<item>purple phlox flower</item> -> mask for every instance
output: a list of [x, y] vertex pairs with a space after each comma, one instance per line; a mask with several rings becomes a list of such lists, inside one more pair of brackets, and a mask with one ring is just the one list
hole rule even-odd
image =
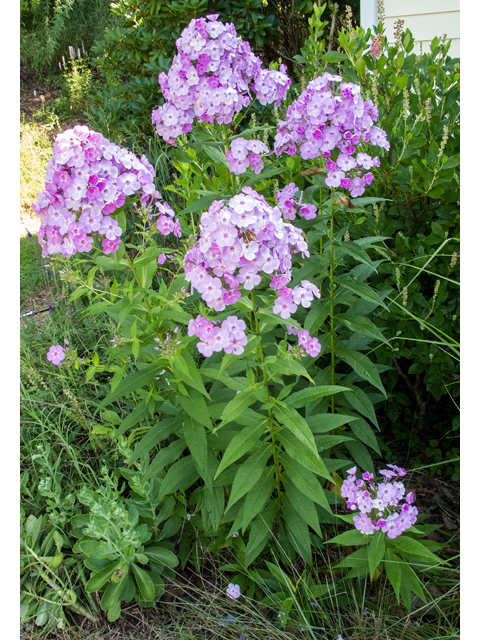
[[52, 345], [46, 355], [47, 359], [55, 365], [59, 366], [65, 357], [65, 353], [63, 347], [60, 345]]
[[241, 586], [230, 583], [227, 588], [226, 592], [228, 597], [231, 599], [235, 599], [239, 598], [241, 594], [240, 591], [240, 587]]

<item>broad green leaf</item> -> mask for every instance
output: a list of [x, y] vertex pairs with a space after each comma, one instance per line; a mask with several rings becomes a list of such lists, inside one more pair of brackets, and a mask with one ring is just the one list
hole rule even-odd
[[325, 433], [357, 419], [352, 416], [336, 414], [323, 413], [321, 414], [311, 415], [306, 418], [307, 423], [314, 434], [319, 433]]
[[161, 449], [150, 464], [145, 474], [145, 479], [146, 481], [153, 477], [157, 476], [164, 468], [164, 467], [178, 459], [187, 446], [186, 442], [182, 439], [178, 439]]
[[293, 409], [304, 407], [307, 403], [320, 398], [333, 395], [345, 391], [350, 391], [347, 387], [332, 385], [324, 385], [326, 386], [308, 387], [290, 395], [284, 402], [289, 407]]
[[253, 561], [262, 551], [270, 537], [275, 516], [276, 510], [276, 501], [271, 500], [263, 510], [254, 520], [249, 534], [249, 538], [245, 553], [245, 558], [244, 563], [247, 568]]
[[90, 593], [100, 590], [104, 585], [112, 576], [120, 565], [122, 560], [116, 560], [100, 570], [92, 574], [90, 578], [85, 587], [85, 590]]
[[115, 391], [110, 393], [100, 404], [97, 410], [103, 409], [106, 405], [115, 401], [124, 396], [129, 394], [138, 389], [142, 388], [150, 382], [164, 367], [161, 362], [149, 365], [125, 377], [116, 388]]
[[364, 471], [368, 471], [373, 472], [374, 467], [372, 459], [368, 451], [365, 446], [361, 443], [357, 441], [349, 441], [344, 443], [346, 447], [356, 464]]
[[255, 389], [251, 387], [247, 387], [233, 398], [226, 406], [222, 414], [222, 422], [216, 429], [216, 430], [233, 421], [244, 412], [245, 409], [256, 402], [256, 394]]
[[342, 242], [340, 245], [340, 249], [353, 257], [361, 263], [372, 267], [374, 271], [376, 271], [367, 253], [359, 246], [353, 241], [346, 242]]
[[312, 304], [307, 314], [304, 324], [304, 328], [312, 335], [322, 326], [329, 314], [331, 309], [329, 300], [315, 300]]
[[221, 200], [223, 195], [219, 191], [218, 194], [215, 194], [203, 196], [188, 206], [179, 213], [179, 217], [186, 213], [195, 212], [203, 210], [207, 210], [212, 203], [216, 200]]
[[385, 554], [385, 535], [382, 531], [378, 531], [372, 536], [368, 536], [370, 537], [367, 554], [370, 574], [373, 581], [373, 575], [376, 569], [382, 560]]
[[351, 529], [341, 533], [333, 538], [326, 541], [329, 544], [336, 544], [348, 546], [358, 546], [367, 544], [368, 540], [366, 535], [361, 532], [357, 529]]
[[274, 466], [271, 466], [264, 470], [259, 480], [250, 490], [247, 495], [245, 501], [243, 511], [242, 529], [244, 533], [251, 520], [263, 509], [266, 502], [270, 496], [273, 490]]
[[115, 433], [115, 438], [119, 438], [126, 430], [131, 428], [138, 424], [142, 420], [150, 415], [149, 408], [146, 403], [146, 400], [142, 400], [142, 401], [122, 422], [118, 428]]
[[298, 515], [322, 538], [323, 537], [318, 518], [318, 514], [313, 501], [300, 491], [288, 477], [282, 477], [282, 481], [287, 496]]
[[114, 551], [114, 549], [110, 543], [105, 541], [84, 540], [79, 542], [78, 546], [81, 552], [85, 554], [88, 557], [96, 559], [105, 559], [109, 557]]
[[402, 562], [401, 558], [395, 555], [391, 550], [387, 549], [384, 561], [384, 564], [387, 577], [391, 584], [395, 592], [398, 601], [400, 595], [401, 581], [402, 574], [401, 570], [401, 566]]
[[131, 458], [132, 463], [147, 454], [157, 445], [173, 433], [178, 423], [178, 418], [174, 417], [170, 418], [166, 418], [152, 426], [149, 430], [136, 445]]
[[203, 145], [202, 149], [215, 163], [223, 167], [228, 168], [228, 164], [224, 153], [218, 149], [207, 145]]
[[285, 426], [290, 431], [313, 452], [315, 457], [319, 457], [313, 435], [306, 421], [297, 411], [277, 402], [273, 408], [275, 415], [279, 422]]
[[101, 606], [104, 611], [107, 611], [111, 609], [120, 602], [120, 598], [122, 593], [126, 586], [128, 573], [117, 582], [110, 582], [105, 591], [101, 600]]
[[208, 398], [209, 396], [205, 389], [200, 372], [197, 368], [197, 366], [188, 350], [184, 349], [181, 354], [172, 359], [172, 363], [171, 365], [174, 373], [185, 383], [194, 388]]
[[226, 512], [244, 495], [254, 486], [259, 479], [266, 463], [271, 454], [271, 447], [269, 443], [264, 446], [250, 456], [239, 468], [234, 479]]
[[204, 479], [207, 474], [207, 439], [204, 426], [190, 416], [186, 416], [185, 419], [183, 429], [186, 443], [197, 465], [200, 474]]
[[202, 425], [212, 431], [213, 429], [207, 405], [203, 396], [199, 392], [192, 388], [189, 391], [190, 397], [178, 393], [177, 398], [180, 404], [187, 414]]
[[189, 455], [175, 462], [169, 469], [165, 477], [161, 482], [160, 491], [157, 497], [159, 501], [165, 496], [181, 488], [185, 488], [198, 479], [199, 475], [193, 463], [193, 459], [191, 455]]
[[321, 56], [321, 58], [327, 62], [332, 63], [336, 63], [344, 61], [348, 59], [348, 57], [344, 54], [340, 52], [334, 51], [330, 51]]
[[379, 427], [375, 412], [374, 406], [368, 395], [361, 389], [357, 386], [351, 386], [352, 393], [343, 395], [343, 399], [346, 404], [369, 419], [378, 429]]
[[155, 596], [155, 589], [154, 584], [151, 577], [145, 570], [134, 563], [132, 563], [131, 567], [133, 571], [137, 585], [139, 589], [141, 595], [144, 600], [149, 601], [153, 600]]
[[396, 551], [411, 557], [420, 559], [430, 563], [432, 562], [437, 563], [442, 563], [441, 559], [439, 558], [424, 546], [421, 541], [403, 535], [389, 541], [389, 546], [393, 547]]
[[374, 290], [368, 285], [362, 282], [356, 281], [343, 276], [342, 279], [338, 278], [334, 278], [334, 282], [352, 291], [362, 298], [377, 305], [381, 306], [388, 311], [388, 307]]
[[343, 359], [346, 363], [350, 365], [353, 369], [362, 379], [366, 380], [381, 391], [386, 399], [387, 395], [382, 383], [378, 372], [375, 366], [366, 355], [356, 351], [348, 349], [342, 345], [338, 345], [336, 348], [335, 353]]
[[265, 420], [246, 427], [236, 435], [234, 437], [228, 446], [223, 456], [214, 478], [217, 478], [219, 474], [231, 464], [237, 460], [251, 449], [258, 441], [265, 429], [267, 420]]
[[283, 517], [286, 527], [288, 537], [293, 547], [307, 564], [312, 565], [313, 561], [311, 547], [310, 535], [308, 526], [302, 518], [299, 518], [297, 513], [293, 506], [286, 496], [283, 497]]
[[265, 562], [271, 574], [282, 584], [293, 591], [294, 591], [294, 586], [287, 574], [284, 573], [280, 567], [266, 560]]
[[416, 574], [408, 564], [403, 561], [400, 566], [402, 577], [400, 588], [400, 592], [403, 602], [410, 614], [412, 601], [411, 596], [411, 592], [415, 593], [425, 604], [426, 600], [425, 594], [420, 581]]
[[364, 443], [368, 446], [373, 449], [380, 455], [380, 450], [375, 434], [373, 430], [363, 418], [359, 418], [351, 422], [350, 427], [355, 436]]
[[331, 510], [323, 489], [319, 481], [312, 472], [307, 470], [300, 464], [286, 454], [282, 454], [279, 459], [285, 470], [287, 476], [301, 492], [330, 513]]
[[333, 481], [323, 461], [318, 455], [313, 453], [308, 447], [296, 438], [293, 434], [286, 431], [283, 431], [277, 434], [277, 439], [282, 443], [290, 457], [295, 460], [305, 468], [330, 481]]
[[387, 340], [373, 322], [368, 318], [364, 316], [343, 314], [336, 315], [336, 320], [342, 321], [351, 331], [359, 332], [379, 340], [388, 345], [390, 345], [389, 341]]

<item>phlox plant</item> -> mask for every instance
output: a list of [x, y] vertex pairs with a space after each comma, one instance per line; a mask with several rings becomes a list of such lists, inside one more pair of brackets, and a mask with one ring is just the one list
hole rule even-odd
[[[211, 551], [232, 545], [240, 570], [246, 570], [261, 554], [276, 553], [278, 542], [288, 560], [313, 564], [312, 543], [320, 545], [327, 526], [343, 520], [353, 525], [353, 516], [342, 514], [341, 474], [355, 464], [364, 469], [374, 469], [370, 451], [380, 454], [373, 400], [379, 393], [386, 397], [379, 370], [368, 356], [373, 344], [390, 342], [366, 315], [381, 306], [389, 290], [376, 291], [367, 281], [382, 261], [372, 259], [381, 237], [348, 240], [353, 219], [349, 197], [357, 197], [374, 178], [378, 155], [389, 146], [384, 131], [375, 124], [379, 113], [372, 101], [363, 99], [359, 86], [327, 72], [313, 80], [287, 108], [281, 106], [290, 82], [283, 68], [267, 71], [230, 25], [224, 25], [213, 15], [193, 20], [176, 43], [179, 51], [169, 72], [159, 78], [166, 102], [152, 114], [159, 135], [169, 142], [177, 178], [167, 189], [176, 195], [179, 211], [172, 210], [155, 187], [153, 168], [146, 158], [139, 159], [87, 128], [76, 128], [59, 138], [36, 209], [43, 221], [45, 252], [74, 255], [71, 282], [78, 284], [70, 299], [87, 298], [86, 314], [106, 313], [117, 326], [113, 343], [107, 335], [109, 359], [103, 363], [96, 352], [82, 362], [64, 356], [61, 344], [48, 351], [52, 365], [87, 367], [86, 380], [105, 372], [111, 375], [110, 388], [97, 410], [129, 400], [134, 406], [119, 422], [114, 435], [118, 440], [130, 429], [126, 468], [120, 469], [133, 494], [150, 495], [151, 507], [140, 536], [122, 546], [105, 539], [109, 532], [90, 523], [105, 511], [88, 498], [90, 525], [84, 519], [77, 550], [103, 562], [85, 562], [94, 572], [89, 589], [105, 590], [102, 602], [112, 620], [120, 614], [121, 602], [137, 597], [143, 602], [155, 598], [158, 576], [147, 579], [138, 563], [148, 563], [147, 542], [160, 512], [183, 513], [183, 531], [178, 554], [183, 567], [192, 555], [191, 535]], [[411, 590], [424, 597], [420, 581], [406, 561], [439, 562], [421, 538], [429, 531], [419, 525], [392, 538], [390, 525], [376, 519], [377, 532], [353, 529], [328, 541], [362, 546], [338, 565], [361, 577], [381, 567], [408, 608]], [[272, 150], [255, 136], [268, 129], [254, 126], [238, 135], [236, 128], [255, 93], [258, 100], [283, 108]], [[137, 507], [127, 514], [133, 528], [148, 514]], [[228, 587], [234, 599], [243, 583], [234, 577]], [[356, 199], [353, 206], [360, 210], [373, 199]], [[347, 506], [365, 504], [349, 493]], [[118, 517], [127, 521], [126, 507], [119, 506]], [[380, 510], [378, 485], [372, 509]]]

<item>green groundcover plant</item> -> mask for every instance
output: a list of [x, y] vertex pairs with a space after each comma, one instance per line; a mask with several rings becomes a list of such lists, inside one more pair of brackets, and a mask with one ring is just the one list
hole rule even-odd
[[[237, 561], [223, 569], [233, 573], [225, 593], [231, 599], [258, 593], [250, 570], [258, 558], [276, 556], [279, 541], [288, 561], [313, 565], [312, 548], [322, 546], [326, 526], [343, 522], [350, 527], [327, 543], [359, 547], [334, 566], [341, 580], [376, 578], [382, 570], [409, 612], [413, 593], [425, 601], [423, 576], [439, 570], [438, 544], [424, 539], [432, 529], [418, 521], [413, 496], [400, 481], [406, 471], [394, 465], [380, 471], [381, 480], [374, 483], [372, 453], [380, 454], [374, 404], [379, 394], [387, 400], [383, 377], [390, 367], [370, 357], [379, 346], [394, 353], [390, 332], [368, 318], [376, 310], [390, 310], [385, 301], [393, 289], [388, 282], [371, 285], [386, 259], [379, 249], [387, 236], [351, 234], [358, 216], [371, 216], [367, 206], [387, 202], [386, 197], [364, 197], [392, 147], [387, 132], [376, 124], [380, 111], [373, 100], [363, 98], [360, 85], [329, 71], [315, 77], [293, 101], [286, 99], [291, 82], [284, 67], [265, 69], [245, 41], [237, 38], [234, 26], [211, 15], [191, 21], [176, 43], [178, 49], [169, 71], [158, 78], [165, 101], [151, 116], [158, 133], [170, 146], [177, 180], [165, 190], [174, 196], [171, 206], [155, 186], [155, 169], [146, 157], [139, 158], [86, 127], [78, 126], [58, 136], [47, 171], [46, 186], [34, 206], [42, 224], [38, 235], [44, 256], [63, 262], [64, 276], [76, 287], [69, 300], [83, 299], [86, 315], [106, 314], [116, 327], [106, 359], [97, 353], [78, 353], [75, 343], [53, 344], [46, 356], [53, 366], [86, 371], [86, 382], [95, 378], [104, 382], [105, 394], [97, 409], [104, 433], [116, 441], [125, 463], [113, 480], [106, 469], [100, 489], [84, 487], [76, 493], [83, 512], [72, 517], [73, 553], [90, 572], [85, 592], [102, 592], [101, 606], [114, 621], [127, 601], [154, 604], [177, 565], [193, 560], [191, 537], [207, 540], [210, 550], [233, 546]], [[281, 626], [294, 614], [291, 580], [276, 564], [267, 564], [279, 587], [263, 601], [280, 607]], [[261, 104], [274, 104], [276, 123], [237, 130], [254, 95]], [[328, 584], [315, 586], [317, 598], [328, 592]], [[117, 412], [118, 406], [128, 407], [125, 416]]]

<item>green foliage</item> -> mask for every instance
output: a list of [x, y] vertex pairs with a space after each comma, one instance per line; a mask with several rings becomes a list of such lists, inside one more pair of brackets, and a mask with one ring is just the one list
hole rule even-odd
[[45, 269], [43, 266], [44, 261], [41, 257], [41, 249], [36, 236], [26, 237], [20, 238], [20, 284], [21, 288], [20, 297], [21, 306], [30, 301], [37, 290], [45, 284]]

